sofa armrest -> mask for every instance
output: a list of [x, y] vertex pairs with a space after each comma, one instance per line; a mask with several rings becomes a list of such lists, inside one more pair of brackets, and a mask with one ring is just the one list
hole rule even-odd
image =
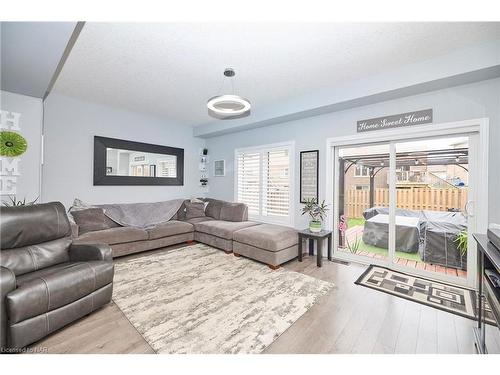
[[112, 251], [108, 244], [101, 244], [72, 244], [69, 249], [70, 261], [90, 261], [97, 260], [108, 261], [112, 261]]
[[16, 289], [16, 278], [14, 272], [8, 268], [0, 266], [0, 331], [0, 353], [5, 351], [7, 348], [7, 317], [5, 297], [7, 296], [7, 294]]
[[71, 232], [71, 237], [73, 238], [77, 238], [79, 234], [79, 226], [75, 223], [70, 222]]

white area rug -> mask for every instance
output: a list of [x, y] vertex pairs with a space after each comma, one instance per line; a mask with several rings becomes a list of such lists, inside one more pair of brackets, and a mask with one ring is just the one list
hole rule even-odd
[[242, 257], [238, 258], [203, 244], [198, 244], [166, 252], [149, 255], [115, 264], [115, 272], [113, 300], [156, 352], [161, 353], [257, 353], [261, 352], [308, 310], [318, 299], [332, 288], [333, 284], [298, 273], [281, 269], [273, 271], [264, 265]]

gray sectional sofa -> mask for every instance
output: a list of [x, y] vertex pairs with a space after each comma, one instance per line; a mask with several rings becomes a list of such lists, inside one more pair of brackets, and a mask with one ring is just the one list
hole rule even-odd
[[228, 253], [233, 253], [237, 256], [241, 255], [265, 263], [274, 269], [297, 256], [298, 248], [298, 238], [297, 233], [294, 229], [283, 226], [253, 222], [248, 220], [248, 209], [246, 205], [241, 203], [234, 203], [207, 198], [202, 200], [207, 204], [204, 212], [197, 217], [191, 217], [186, 210], [189, 200], [184, 202], [172, 219], [148, 229], [133, 227], [121, 226], [108, 218], [100, 220], [99, 225], [89, 226], [100, 230], [86, 230], [82, 232], [78, 222], [71, 225], [75, 244], [104, 243], [110, 245], [114, 258], [130, 254], [164, 247], [180, 243], [196, 241], [218, 248]]

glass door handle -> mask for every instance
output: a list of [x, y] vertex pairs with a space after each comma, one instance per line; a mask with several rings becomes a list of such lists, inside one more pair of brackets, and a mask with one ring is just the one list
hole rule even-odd
[[[474, 204], [475, 202], [471, 200], [470, 200], [466, 202], [465, 207], [465, 212], [467, 216], [469, 216], [473, 217], [474, 215]], [[471, 208], [472, 206], [472, 210]]]

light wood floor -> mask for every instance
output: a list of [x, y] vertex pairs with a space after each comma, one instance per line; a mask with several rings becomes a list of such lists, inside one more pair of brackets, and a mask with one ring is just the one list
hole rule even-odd
[[[263, 353], [475, 353], [472, 329], [474, 321], [387, 294], [353, 284], [366, 267], [354, 264], [346, 265], [324, 260], [322, 268], [316, 267], [315, 258], [306, 256], [303, 262], [292, 261], [283, 266], [290, 270], [303, 273], [336, 284], [334, 290], [325, 296], [266, 349]], [[42, 340], [33, 346], [39, 348], [46, 348], [48, 353], [155, 353], [152, 349], [126, 318], [116, 304], [112, 303], [105, 307]], [[490, 347], [500, 348], [500, 340], [496, 338], [490, 340]]]

